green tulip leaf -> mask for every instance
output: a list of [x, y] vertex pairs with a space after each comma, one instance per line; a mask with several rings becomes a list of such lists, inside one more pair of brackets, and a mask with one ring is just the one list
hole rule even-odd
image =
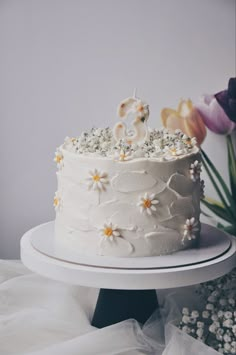
[[[205, 152], [201, 149], [202, 155], [202, 162], [205, 169], [217, 193], [225, 208], [232, 217], [236, 218], [236, 202], [231, 194], [231, 193], [228, 187], [220, 174]], [[224, 193], [224, 196], [220, 189], [215, 179], [216, 178], [217, 179]], [[228, 203], [226, 200], [227, 197]]]
[[236, 157], [234, 151], [234, 149], [231, 136], [229, 134], [227, 137], [227, 143], [228, 157], [229, 175], [230, 180], [230, 184], [232, 195], [235, 201], [236, 201]]
[[234, 223], [234, 218], [230, 215], [229, 214], [227, 210], [218, 203], [216, 204], [211, 202], [211, 199], [206, 198], [200, 201], [204, 204], [202, 205], [204, 205], [216, 215], [222, 219], [232, 224]]

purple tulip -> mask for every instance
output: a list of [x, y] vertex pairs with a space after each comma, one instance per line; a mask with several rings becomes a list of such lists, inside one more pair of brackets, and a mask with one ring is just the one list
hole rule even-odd
[[228, 117], [231, 121], [236, 122], [236, 78], [230, 78], [229, 82], [228, 83], [228, 89], [215, 94], [216, 99], [221, 107], [222, 107], [224, 111]]
[[216, 95], [204, 95], [201, 99], [199, 103], [195, 106], [199, 112], [202, 117], [205, 124], [209, 129], [215, 133], [219, 134], [223, 134], [226, 135], [232, 132], [236, 127], [236, 123], [230, 120], [229, 118], [223, 109], [218, 102], [215, 96]]

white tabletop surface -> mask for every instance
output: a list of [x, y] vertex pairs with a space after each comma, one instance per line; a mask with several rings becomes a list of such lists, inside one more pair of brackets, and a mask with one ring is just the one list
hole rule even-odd
[[[33, 271], [49, 278], [72, 284], [101, 288], [124, 289], [160, 289], [192, 285], [219, 277], [230, 271], [235, 266], [236, 256], [236, 240], [216, 228], [204, 225], [203, 229], [205, 234], [211, 242], [202, 242], [198, 250], [194, 249], [174, 254], [170, 256], [153, 257], [148, 261], [149, 258], [126, 258], [125, 264], [128, 268], [119, 268], [117, 258], [108, 258], [98, 257], [101, 262], [95, 257], [92, 265], [88, 265], [93, 259], [89, 258], [73, 260], [64, 260], [68, 255], [60, 255], [59, 259], [53, 252], [51, 241], [53, 237], [52, 221], [39, 226], [29, 231], [22, 237], [21, 244], [21, 259], [26, 266]], [[44, 242], [40, 243], [39, 238]], [[192, 257], [193, 262], [189, 263]], [[78, 263], [82, 260], [82, 264]], [[196, 264], [196, 257], [198, 261]]]

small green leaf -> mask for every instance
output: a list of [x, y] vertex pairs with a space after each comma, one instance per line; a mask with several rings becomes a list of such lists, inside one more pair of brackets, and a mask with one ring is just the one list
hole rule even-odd
[[236, 225], [229, 225], [231, 226], [224, 227], [223, 230], [228, 233], [234, 236], [236, 236]]
[[[203, 150], [201, 150], [202, 154], [202, 161], [205, 169], [217, 193], [220, 198], [226, 209], [228, 209], [229, 213], [230, 214], [236, 218], [236, 201], [234, 201], [229, 189], [226, 184], [222, 177], [213, 164], [207, 155]], [[212, 174], [213, 173], [214, 174], [223, 190], [226, 197], [230, 205], [230, 208], [225, 198], [217, 184]]]
[[220, 202], [214, 199], [209, 197], [205, 197], [205, 200], [210, 203], [218, 206], [224, 208], [224, 207], [223, 203]]
[[225, 208], [220, 206], [220, 205], [209, 202], [207, 198], [204, 199], [200, 201], [216, 215], [222, 219], [232, 224], [234, 223], [234, 218], [232, 218], [232, 216], [228, 214], [228, 212]]
[[231, 191], [234, 199], [236, 202], [236, 157], [234, 151], [234, 149], [231, 136], [229, 134], [227, 137], [227, 142], [228, 158], [228, 162], [229, 172]]

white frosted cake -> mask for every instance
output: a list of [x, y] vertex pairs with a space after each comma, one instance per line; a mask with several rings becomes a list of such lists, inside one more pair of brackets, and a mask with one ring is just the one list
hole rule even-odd
[[[189, 138], [179, 131], [172, 133], [165, 130], [150, 129], [147, 125], [149, 113], [148, 105], [135, 97], [123, 100], [119, 106], [118, 111], [121, 121], [117, 123], [113, 129], [107, 128], [103, 129], [99, 128], [84, 132], [77, 138], [66, 138], [64, 143], [56, 152], [55, 160], [58, 166], [58, 189], [55, 195], [54, 204], [56, 209], [55, 232], [55, 243], [84, 255], [100, 255], [120, 257], [136, 257], [169, 254], [185, 248], [195, 247], [200, 235], [200, 197], [203, 192], [203, 182], [200, 178], [201, 166], [201, 158], [199, 150], [194, 139]], [[125, 122], [129, 115], [133, 116], [132, 129], [127, 128]]]

